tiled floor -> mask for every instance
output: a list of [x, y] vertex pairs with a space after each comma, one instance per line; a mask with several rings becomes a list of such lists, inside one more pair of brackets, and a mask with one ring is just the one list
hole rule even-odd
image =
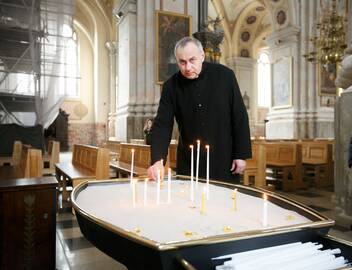
[[[74, 269], [87, 270], [99, 269], [100, 270], [121, 270], [126, 268], [122, 265], [100, 251], [87, 241], [81, 233], [76, 220], [69, 210], [69, 208], [61, 208], [57, 217], [57, 224], [56, 231], [57, 235], [56, 246], [56, 264], [58, 270]], [[277, 192], [292, 199], [307, 205], [336, 221], [336, 225], [331, 229], [329, 233], [346, 240], [352, 241], [352, 232], [351, 230], [352, 220], [340, 217], [335, 210], [333, 200], [333, 189], [319, 189], [311, 188], [308, 190], [302, 190], [291, 193]], [[66, 160], [70, 160], [70, 154], [60, 155], [61, 161]]]

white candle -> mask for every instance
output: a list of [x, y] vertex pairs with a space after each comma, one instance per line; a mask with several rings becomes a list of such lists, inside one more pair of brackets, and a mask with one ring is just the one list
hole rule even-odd
[[160, 201], [160, 183], [161, 181], [160, 170], [158, 170], [157, 175], [157, 191], [156, 204], [159, 205]]
[[209, 200], [209, 145], [204, 146], [206, 147], [206, 153], [207, 157], [206, 164], [206, 179], [207, 195], [207, 200]]
[[194, 199], [193, 182], [194, 168], [193, 168], [194, 166], [194, 149], [193, 145], [190, 145], [191, 153], [191, 180], [190, 195], [190, 199], [193, 203]]
[[237, 189], [236, 187], [233, 191], [233, 210], [236, 211], [237, 211]]
[[201, 199], [201, 206], [200, 213], [203, 214], [205, 213], [206, 195], [206, 187], [204, 187], [202, 192]]
[[198, 186], [198, 182], [199, 168], [199, 164], [200, 148], [200, 140], [197, 140], [197, 149], [196, 164], [196, 189]]
[[263, 227], [267, 227], [268, 223], [267, 225], [268, 220], [267, 222], [268, 210], [268, 205], [267, 196], [264, 192], [263, 199], [263, 212], [262, 223]]
[[132, 199], [133, 207], [137, 206], [136, 205], [136, 190], [137, 180], [133, 180], [132, 183]]
[[147, 190], [148, 178], [145, 178], [144, 185], [144, 205], [147, 205]]
[[132, 187], [133, 174], [134, 160], [134, 154], [135, 150], [133, 149], [131, 149], [131, 173], [130, 180], [130, 184]]
[[168, 168], [168, 203], [171, 203], [171, 168]]

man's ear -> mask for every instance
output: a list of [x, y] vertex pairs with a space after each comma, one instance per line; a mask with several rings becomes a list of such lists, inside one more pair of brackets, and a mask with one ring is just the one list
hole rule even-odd
[[205, 56], [204, 51], [201, 56], [202, 58], [202, 63], [203, 63], [205, 59]]

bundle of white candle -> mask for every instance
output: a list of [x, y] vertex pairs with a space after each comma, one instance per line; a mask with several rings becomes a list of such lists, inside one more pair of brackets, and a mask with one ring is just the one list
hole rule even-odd
[[233, 254], [226, 255], [219, 257], [213, 258], [213, 260], [226, 260], [222, 265], [216, 266], [216, 270], [250, 270], [261, 269], [280, 270], [284, 268], [286, 270], [310, 270], [308, 269], [316, 270], [339, 269], [337, 268], [345, 267], [350, 265], [344, 257], [338, 257], [334, 256], [341, 253], [340, 249], [333, 249], [321, 250], [323, 246], [321, 244], [309, 242], [305, 243], [298, 242], [289, 244], [276, 246]]

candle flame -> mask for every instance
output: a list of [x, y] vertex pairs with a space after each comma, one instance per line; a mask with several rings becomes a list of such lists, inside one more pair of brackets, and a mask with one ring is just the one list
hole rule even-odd
[[192, 150], [194, 146], [192, 145], [189, 146]]
[[197, 144], [200, 144], [200, 140], [197, 140]]
[[206, 145], [205, 148], [208, 149], [209, 149], [209, 145]]
[[131, 152], [134, 153], [135, 151], [135, 149], [131, 149]]
[[264, 193], [263, 198], [265, 200], [267, 200], [267, 195], [268, 194]]

